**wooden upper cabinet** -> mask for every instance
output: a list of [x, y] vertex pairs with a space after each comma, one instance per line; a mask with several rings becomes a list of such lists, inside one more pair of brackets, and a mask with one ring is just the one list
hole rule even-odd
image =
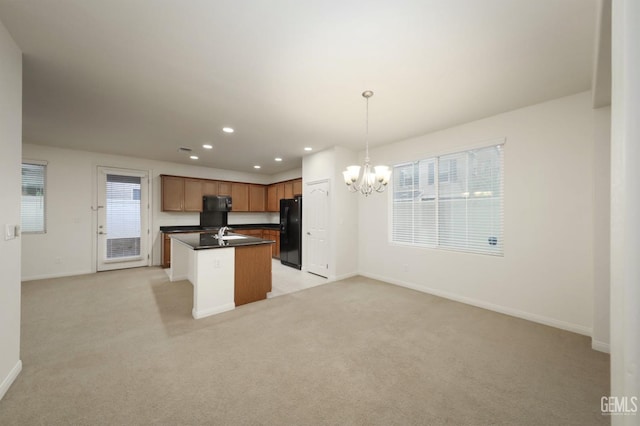
[[202, 211], [202, 199], [203, 195], [217, 195], [218, 189], [218, 182], [210, 180], [184, 177], [164, 175], [161, 175], [161, 186], [162, 202], [161, 211], [175, 211], [198, 212]]
[[267, 186], [267, 211], [271, 212], [275, 212], [279, 211], [279, 200], [277, 196], [277, 184]]
[[284, 183], [278, 183], [276, 185], [278, 204], [278, 211], [279, 209], [280, 200], [285, 198], [285, 187]]
[[224, 195], [232, 197], [232, 211], [239, 212], [278, 212], [280, 207], [280, 199], [289, 199], [302, 194], [302, 179], [298, 179], [274, 184], [268, 186], [259, 184], [252, 184], [237, 182], [220, 181], [167, 175], [161, 175], [162, 211], [202, 212], [202, 196]]
[[218, 192], [218, 183], [217, 181], [207, 180], [203, 180], [202, 183], [202, 196], [219, 195]]
[[161, 178], [162, 206], [162, 211], [184, 211], [184, 178], [179, 177], [162, 175]]
[[249, 184], [249, 211], [254, 212], [262, 212], [266, 211], [266, 190], [264, 185], [254, 184]]
[[216, 195], [221, 195], [232, 196], [232, 184], [229, 182], [218, 182], [218, 194]]
[[184, 178], [184, 211], [201, 212], [203, 204], [202, 199], [202, 188], [203, 184], [201, 180], [197, 179]]
[[293, 194], [294, 196], [298, 195], [302, 195], [302, 179], [298, 179], [294, 181], [293, 182]]
[[284, 183], [284, 197], [285, 199], [289, 199], [293, 198], [294, 193], [293, 190], [293, 182], [289, 181]]
[[231, 184], [232, 212], [249, 211], [249, 184], [232, 182]]

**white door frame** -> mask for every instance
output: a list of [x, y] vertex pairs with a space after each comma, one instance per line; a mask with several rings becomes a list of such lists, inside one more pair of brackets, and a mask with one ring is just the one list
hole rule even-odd
[[[330, 262], [329, 257], [331, 249], [330, 244], [330, 231], [331, 225], [329, 192], [331, 191], [330, 181], [327, 179], [306, 183], [305, 196], [303, 199], [303, 207], [307, 212], [305, 220], [306, 224], [304, 230], [306, 258], [306, 271], [326, 278], [330, 278]], [[310, 255], [314, 251], [310, 249], [311, 245], [312, 231], [309, 226], [311, 221], [309, 220], [313, 212], [317, 211], [317, 207], [311, 203], [312, 194], [318, 190], [326, 192], [324, 212], [326, 219], [324, 233], [324, 259], [322, 263], [326, 264], [326, 267], [320, 267], [319, 259], [312, 259]], [[314, 188], [315, 185], [323, 185], [323, 188]]]
[[[136, 267], [147, 266], [151, 265], [151, 236], [150, 231], [151, 227], [150, 190], [151, 183], [150, 179], [151, 173], [147, 170], [140, 170], [107, 166], [97, 166], [96, 173], [96, 206], [95, 211], [97, 212], [95, 226], [96, 271], [103, 271]], [[140, 201], [141, 217], [140, 256], [133, 259], [129, 258], [124, 260], [103, 260], [104, 249], [102, 246], [106, 234], [101, 234], [106, 226], [106, 211], [105, 207], [106, 197], [105, 191], [106, 175], [110, 173], [126, 176], [133, 176], [141, 178], [141, 188]]]

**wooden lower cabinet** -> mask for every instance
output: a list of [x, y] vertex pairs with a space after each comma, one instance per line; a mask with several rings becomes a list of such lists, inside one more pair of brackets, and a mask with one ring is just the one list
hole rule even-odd
[[260, 238], [267, 239], [275, 241], [275, 244], [271, 244], [272, 250], [272, 258], [279, 258], [280, 250], [280, 234], [279, 230], [263, 229], [238, 229], [232, 231], [235, 233], [255, 237]]
[[235, 282], [234, 297], [235, 305], [238, 306], [260, 300], [266, 299], [266, 294], [272, 290], [271, 248], [271, 244], [260, 244], [258, 245], [235, 247]]
[[162, 268], [170, 268], [171, 254], [171, 240], [169, 234], [162, 233], [162, 251], [161, 255], [162, 259]]
[[262, 229], [239, 229], [237, 230], [233, 230], [232, 232], [243, 235], [251, 236], [252, 237], [263, 238], [263, 233]]
[[[164, 268], [171, 268], [171, 239], [170, 235], [172, 234], [176, 234], [175, 232], [170, 234], [169, 233], [165, 233], [161, 232], [162, 237], [161, 252], [161, 266]], [[194, 231], [190, 232], [179, 232], [179, 234], [186, 233], [199, 233], [199, 231]]]
[[279, 230], [269, 230], [267, 231], [263, 231], [267, 233], [267, 235], [263, 238], [265, 238], [276, 241], [274, 242], [276, 243], [272, 245], [272, 257], [275, 258], [279, 258], [280, 250], [280, 235]]
[[[279, 258], [280, 250], [280, 234], [279, 230], [253, 228], [255, 229], [242, 229], [232, 230], [232, 232], [243, 235], [266, 239], [275, 241], [275, 244], [267, 245], [270, 249], [272, 258]], [[170, 234], [166, 233], [161, 233], [162, 237], [161, 250], [161, 266], [164, 268], [171, 268], [171, 241]]]

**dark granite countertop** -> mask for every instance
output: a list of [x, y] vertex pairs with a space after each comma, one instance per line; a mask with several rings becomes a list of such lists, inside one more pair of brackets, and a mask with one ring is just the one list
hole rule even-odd
[[[207, 227], [203, 227], [195, 225], [193, 226], [160, 226], [160, 232], [167, 233], [187, 233], [210, 232], [216, 232], [218, 228]], [[279, 230], [279, 224], [268, 223], [264, 224], [245, 224], [229, 225], [229, 228], [234, 229], [268, 229]]]
[[202, 233], [186, 233], [178, 235], [175, 235], [171, 237], [189, 246], [195, 250], [222, 248], [245, 246], [249, 245], [270, 244], [276, 243], [275, 241], [237, 234], [230, 233], [225, 237], [230, 237], [233, 238], [221, 241], [217, 238], [217, 233], [200, 232]]

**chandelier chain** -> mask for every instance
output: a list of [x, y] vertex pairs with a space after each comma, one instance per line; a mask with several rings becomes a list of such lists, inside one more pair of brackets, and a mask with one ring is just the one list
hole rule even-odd
[[368, 163], [370, 161], [369, 156], [369, 141], [368, 143], [369, 135], [369, 97], [371, 96], [365, 96], [366, 100], [366, 131], [365, 135], [366, 151], [365, 161]]

